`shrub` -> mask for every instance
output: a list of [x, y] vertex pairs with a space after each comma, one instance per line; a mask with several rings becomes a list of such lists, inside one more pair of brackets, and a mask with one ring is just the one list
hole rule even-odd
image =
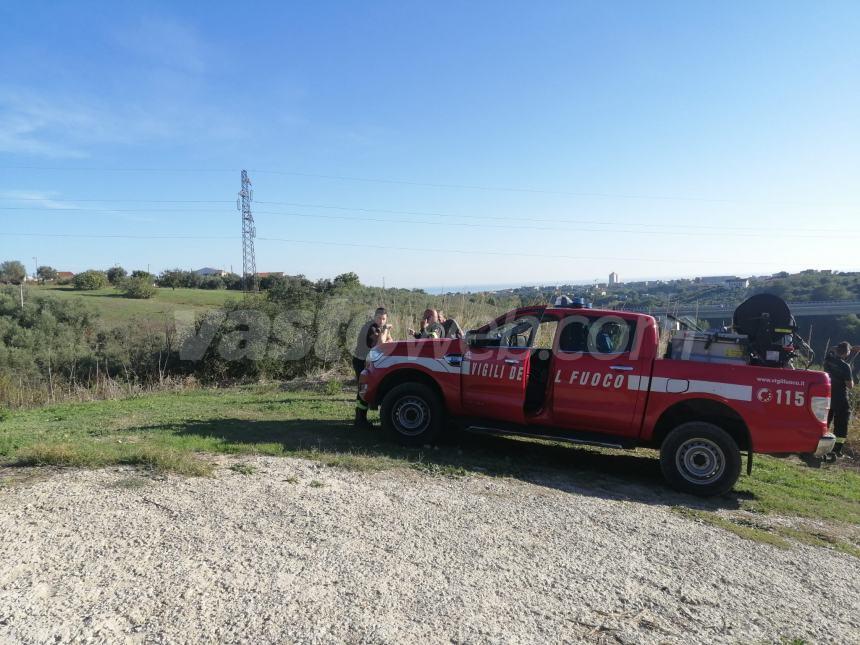
[[328, 381], [324, 384], [323, 389], [324, 393], [331, 396], [334, 396], [342, 393], [342, 385], [340, 381], [334, 379]]
[[123, 267], [117, 266], [109, 268], [106, 274], [108, 280], [111, 284], [116, 286], [120, 285], [127, 275], [127, 271]]
[[242, 290], [243, 286], [242, 277], [237, 274], [233, 273], [229, 273], [221, 278], [225, 286], [229, 290]]
[[49, 281], [53, 281], [57, 279], [58, 273], [54, 268], [46, 265], [44, 265], [37, 268], [37, 276], [42, 283]]
[[0, 282], [15, 284], [18, 284], [22, 282], [26, 276], [26, 271], [24, 266], [21, 262], [12, 260], [14, 261], [5, 261], [0, 264]]
[[214, 290], [221, 289], [225, 287], [224, 282], [220, 276], [216, 276], [207, 276], [202, 278], [200, 282], [200, 288]]
[[108, 278], [104, 272], [95, 270], [88, 270], [73, 277], [72, 282], [76, 290], [95, 290], [105, 288], [108, 284]]
[[183, 288], [199, 288], [202, 277], [193, 272], [180, 269], [162, 271], [157, 280], [158, 287], [169, 287], [173, 289], [180, 287]]
[[140, 277], [136, 278], [130, 278], [125, 281], [123, 286], [124, 292], [124, 296], [128, 298], [139, 299], [148, 299], [154, 297], [156, 293], [156, 287], [152, 284], [151, 279]]

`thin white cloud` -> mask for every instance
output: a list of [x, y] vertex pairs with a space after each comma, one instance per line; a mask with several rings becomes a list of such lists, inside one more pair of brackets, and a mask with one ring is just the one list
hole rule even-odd
[[21, 190], [0, 191], [0, 198], [13, 202], [22, 207], [34, 207], [59, 210], [78, 209], [79, 207], [74, 204], [60, 200], [55, 198], [56, 193], [52, 192]]
[[[245, 117], [230, 112], [230, 106], [222, 107], [212, 100], [206, 69], [219, 66], [217, 50], [198, 34], [196, 30], [173, 19], [149, 17], [108, 33], [116, 63], [104, 92], [86, 83], [61, 86], [40, 86], [36, 80], [0, 85], [0, 152], [51, 158], [83, 158], [97, 155], [100, 145], [139, 146], [148, 144], [198, 142], [202, 139], [232, 141], [246, 135], [249, 126]], [[80, 70], [67, 69], [70, 78], [75, 78]]]
[[21, 153], [31, 155], [56, 158], [85, 156], [82, 150], [54, 141], [44, 136], [45, 131], [60, 125], [64, 119], [55, 120], [48, 118], [43, 114], [27, 109], [21, 109], [0, 96], [0, 152]]
[[94, 207], [100, 210], [89, 210], [86, 204], [69, 202], [57, 197], [58, 193], [54, 191], [24, 190], [8, 190], [0, 192], [0, 199], [4, 202], [4, 206], [10, 203], [13, 207], [22, 209], [71, 210], [84, 210], [108, 219], [133, 223], [153, 223], [158, 221], [151, 217], [140, 215], [133, 215], [124, 212], [104, 210], [102, 206]]
[[166, 134], [165, 128], [150, 116], [140, 109], [124, 110], [110, 109], [94, 100], [71, 96], [41, 94], [27, 89], [0, 87], [0, 152], [20, 153], [52, 157], [87, 157], [89, 146], [107, 143], [131, 144], [146, 138]]
[[198, 139], [201, 134], [214, 138], [233, 138], [241, 135], [241, 129], [235, 119], [217, 110], [190, 100], [169, 102], [161, 101], [154, 95], [141, 100], [130, 97], [126, 103], [108, 105], [98, 98], [36, 92], [27, 88], [0, 87], [0, 152], [55, 158], [78, 158], [89, 157], [94, 147], [105, 145], [133, 146], [168, 140], [175, 142], [190, 139]]

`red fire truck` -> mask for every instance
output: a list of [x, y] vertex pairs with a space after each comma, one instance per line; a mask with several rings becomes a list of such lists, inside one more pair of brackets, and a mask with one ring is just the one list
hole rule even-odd
[[525, 307], [510, 312], [459, 339], [422, 339], [386, 343], [371, 350], [359, 381], [359, 396], [373, 409], [380, 408], [383, 430], [401, 443], [415, 445], [434, 443], [448, 427], [485, 434], [516, 435], [617, 448], [651, 447], [660, 450], [661, 469], [669, 484], [682, 491], [704, 496], [722, 494], [731, 489], [740, 474], [742, 450], [748, 454], [747, 470], [751, 470], [753, 453], [829, 453], [835, 441], [826, 424], [830, 398], [830, 381], [825, 372], [793, 369], [792, 329], [767, 312], [746, 317], [743, 332], [680, 332], [661, 349], [661, 331], [654, 317], [640, 313], [595, 309], [566, 298], [552, 305]]

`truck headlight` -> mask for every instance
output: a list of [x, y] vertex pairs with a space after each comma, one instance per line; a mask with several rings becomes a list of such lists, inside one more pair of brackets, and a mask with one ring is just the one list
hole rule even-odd
[[830, 405], [830, 398], [821, 396], [812, 396], [810, 402], [810, 409], [818, 421], [823, 423], [827, 422], [828, 413]]
[[373, 348], [368, 353], [366, 361], [372, 364], [381, 359], [385, 355], [382, 351], [377, 348]]

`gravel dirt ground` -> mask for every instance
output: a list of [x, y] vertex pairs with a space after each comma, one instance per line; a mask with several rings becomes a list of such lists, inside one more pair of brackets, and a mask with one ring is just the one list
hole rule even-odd
[[372, 473], [352, 472], [292, 458], [222, 458], [213, 478], [148, 477], [128, 468], [58, 471], [0, 488], [0, 642], [63, 642], [160, 643], [239, 642], [443, 642], [768, 643], [804, 639], [808, 642], [860, 643], [860, 576], [857, 558], [836, 551], [798, 544], [787, 550], [746, 540], [719, 528], [678, 515], [662, 499], [652, 504], [616, 498], [599, 489], [576, 488], [564, 480], [532, 481], [485, 477], [446, 478], [404, 469]]

